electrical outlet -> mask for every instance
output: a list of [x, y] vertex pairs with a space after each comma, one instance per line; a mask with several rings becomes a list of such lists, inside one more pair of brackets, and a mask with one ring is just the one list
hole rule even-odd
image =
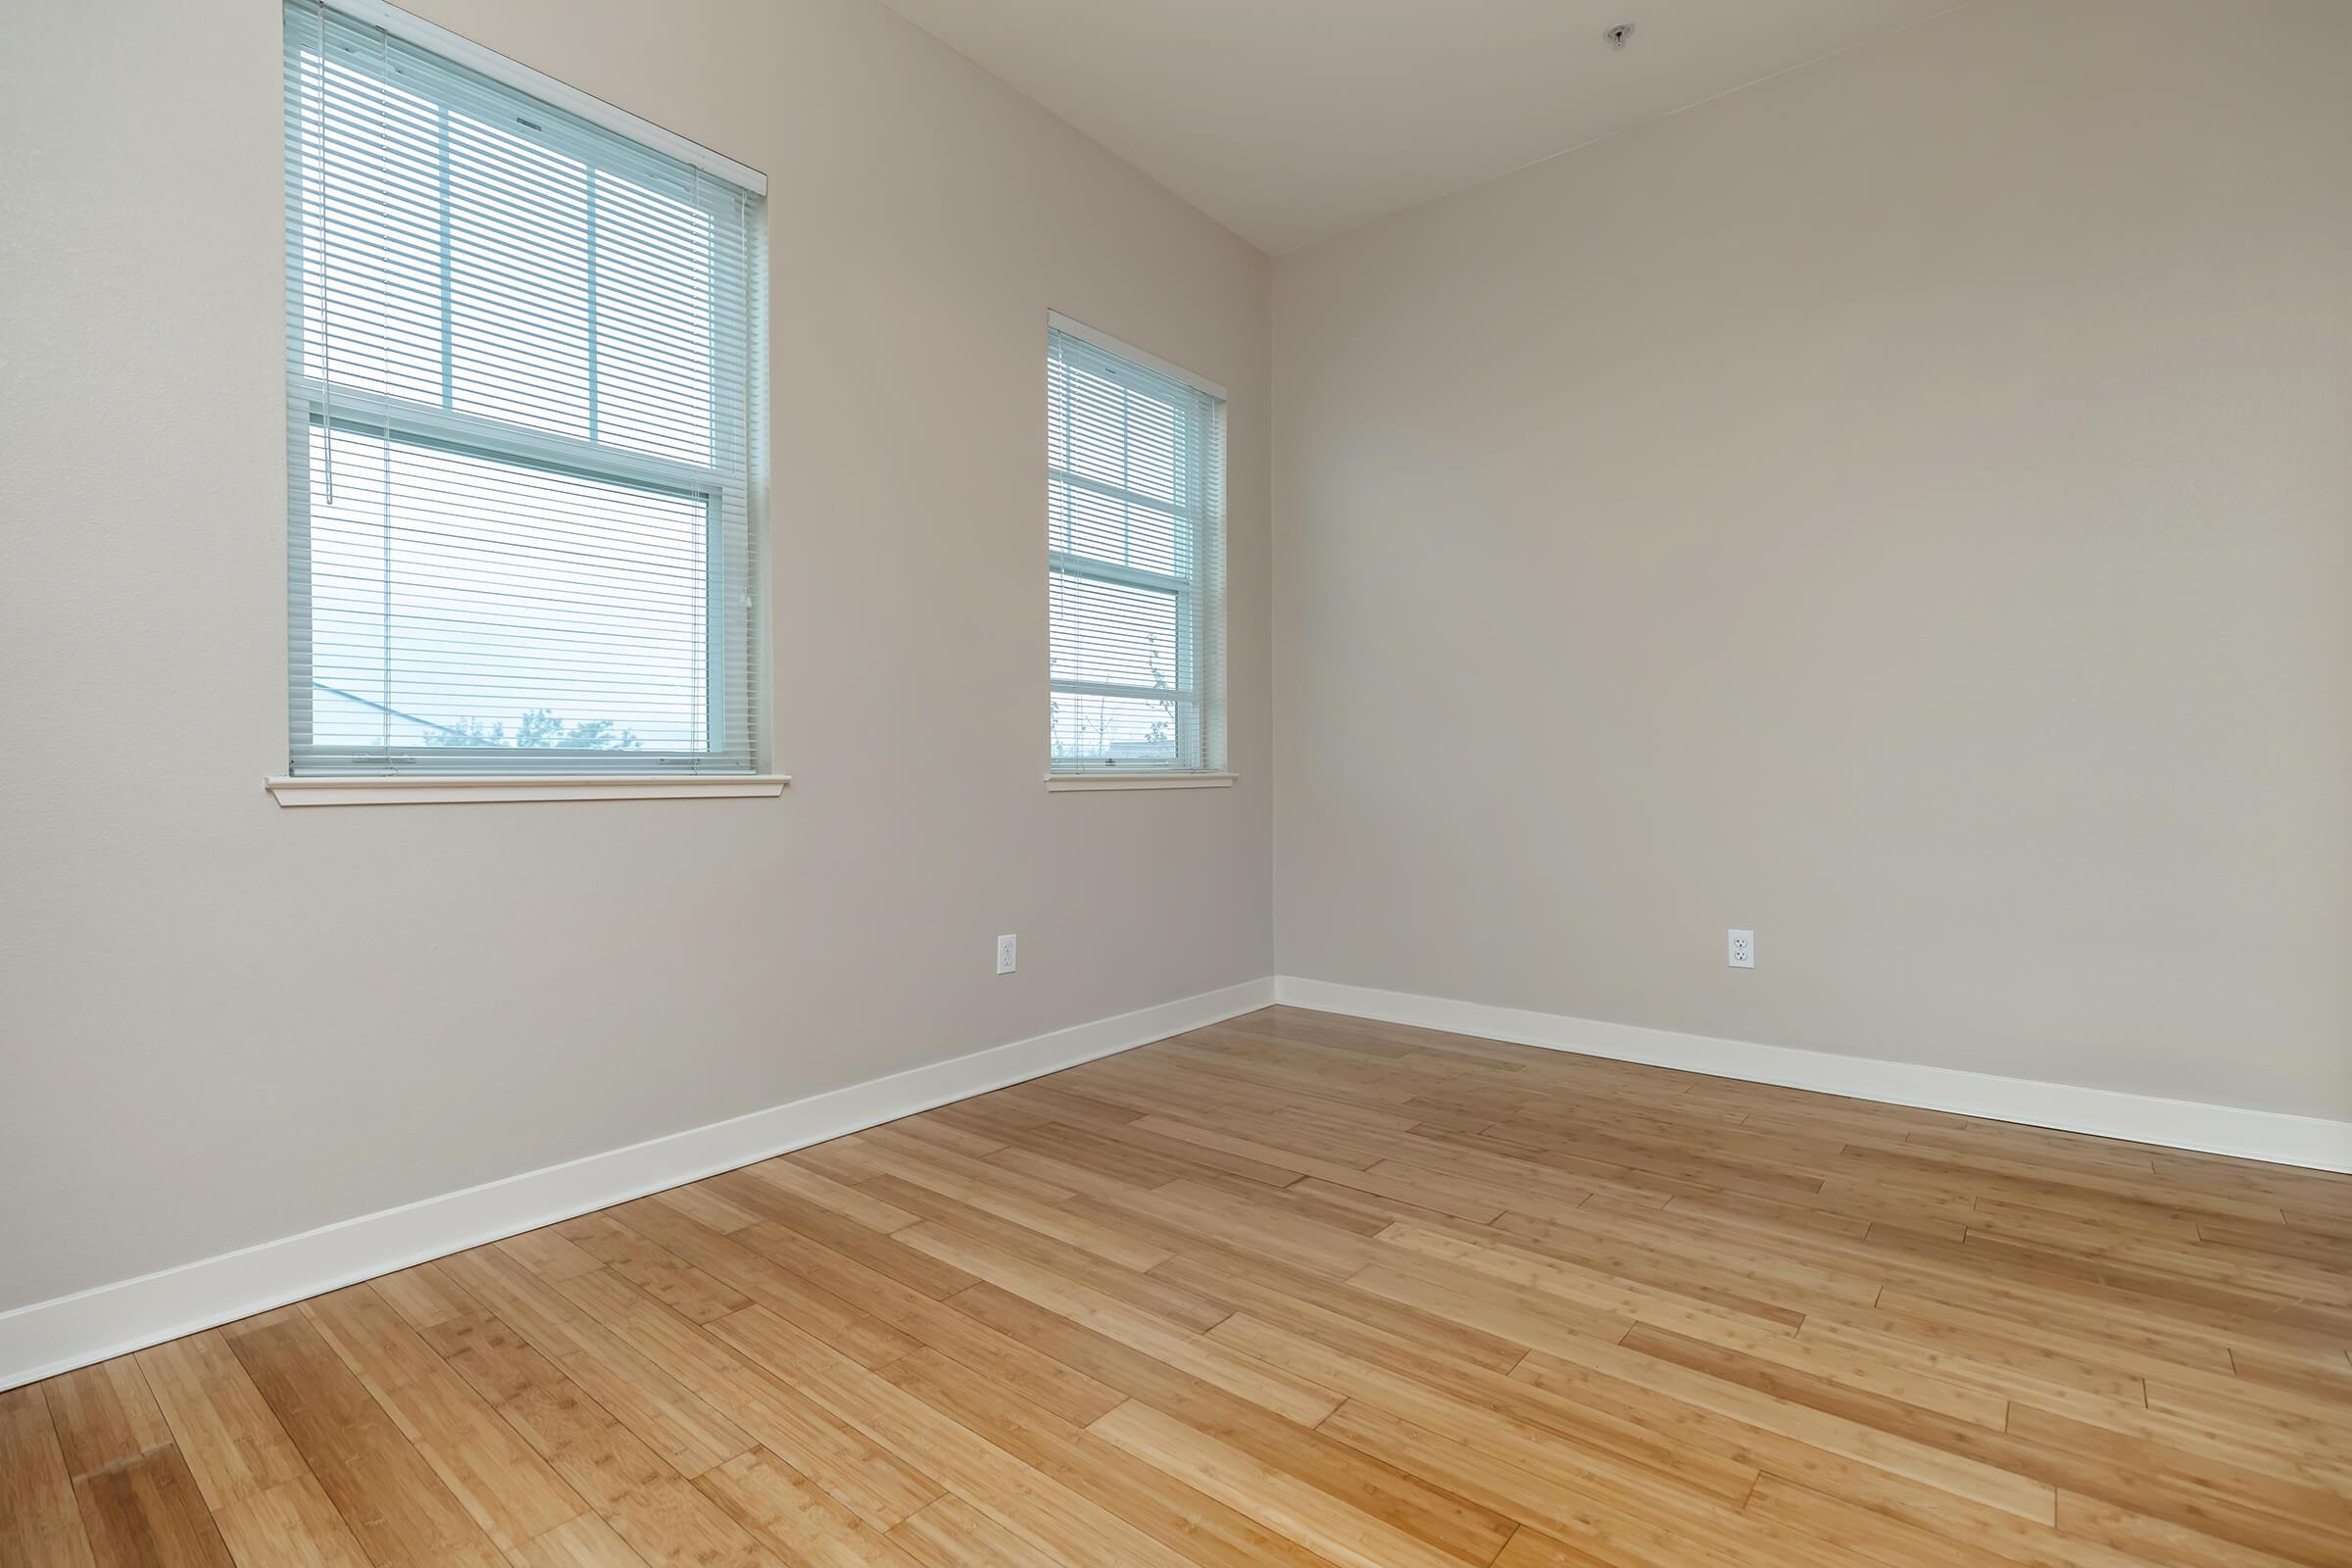
[[1754, 931], [1733, 929], [1728, 932], [1728, 964], [1733, 967], [1751, 968], [1755, 967], [1755, 952]]
[[996, 941], [996, 972], [1001, 975], [1014, 972], [1016, 967], [1016, 936], [1011, 934], [999, 935]]

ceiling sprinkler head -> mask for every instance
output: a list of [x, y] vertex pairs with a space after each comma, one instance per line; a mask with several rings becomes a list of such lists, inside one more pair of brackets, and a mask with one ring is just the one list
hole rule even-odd
[[1606, 29], [1605, 35], [1612, 49], [1621, 50], [1625, 48], [1635, 25], [1629, 23], [1616, 25]]

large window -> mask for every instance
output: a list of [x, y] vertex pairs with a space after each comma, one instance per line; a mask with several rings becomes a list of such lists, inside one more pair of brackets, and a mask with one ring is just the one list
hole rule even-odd
[[1214, 773], [1224, 767], [1224, 400], [1214, 387], [1055, 317], [1049, 327], [1048, 409], [1050, 651], [1050, 773]]
[[636, 138], [343, 13], [300, 0], [284, 8], [291, 770], [298, 775], [750, 773], [763, 752], [759, 499], [762, 204], [753, 184]]

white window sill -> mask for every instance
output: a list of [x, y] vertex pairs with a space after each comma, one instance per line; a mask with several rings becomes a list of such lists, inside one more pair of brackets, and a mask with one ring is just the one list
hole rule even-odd
[[281, 807], [361, 806], [690, 798], [773, 798], [781, 795], [791, 776], [779, 774], [493, 776], [322, 776], [268, 778], [264, 785]]
[[1049, 791], [1102, 791], [1231, 787], [1238, 779], [1232, 772], [1157, 772], [1105, 770], [1099, 772], [1047, 775], [1045, 781]]

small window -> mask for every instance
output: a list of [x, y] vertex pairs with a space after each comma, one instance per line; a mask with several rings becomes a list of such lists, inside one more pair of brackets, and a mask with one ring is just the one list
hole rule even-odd
[[764, 207], [759, 195], [703, 168], [341, 13], [304, 2], [284, 7], [291, 771], [297, 775], [753, 772], [762, 761], [762, 552], [756, 479], [764, 392], [760, 334]]
[[1212, 386], [1056, 317], [1048, 329], [1048, 419], [1050, 655], [1050, 773], [1212, 772], [1225, 767], [1224, 398]]

